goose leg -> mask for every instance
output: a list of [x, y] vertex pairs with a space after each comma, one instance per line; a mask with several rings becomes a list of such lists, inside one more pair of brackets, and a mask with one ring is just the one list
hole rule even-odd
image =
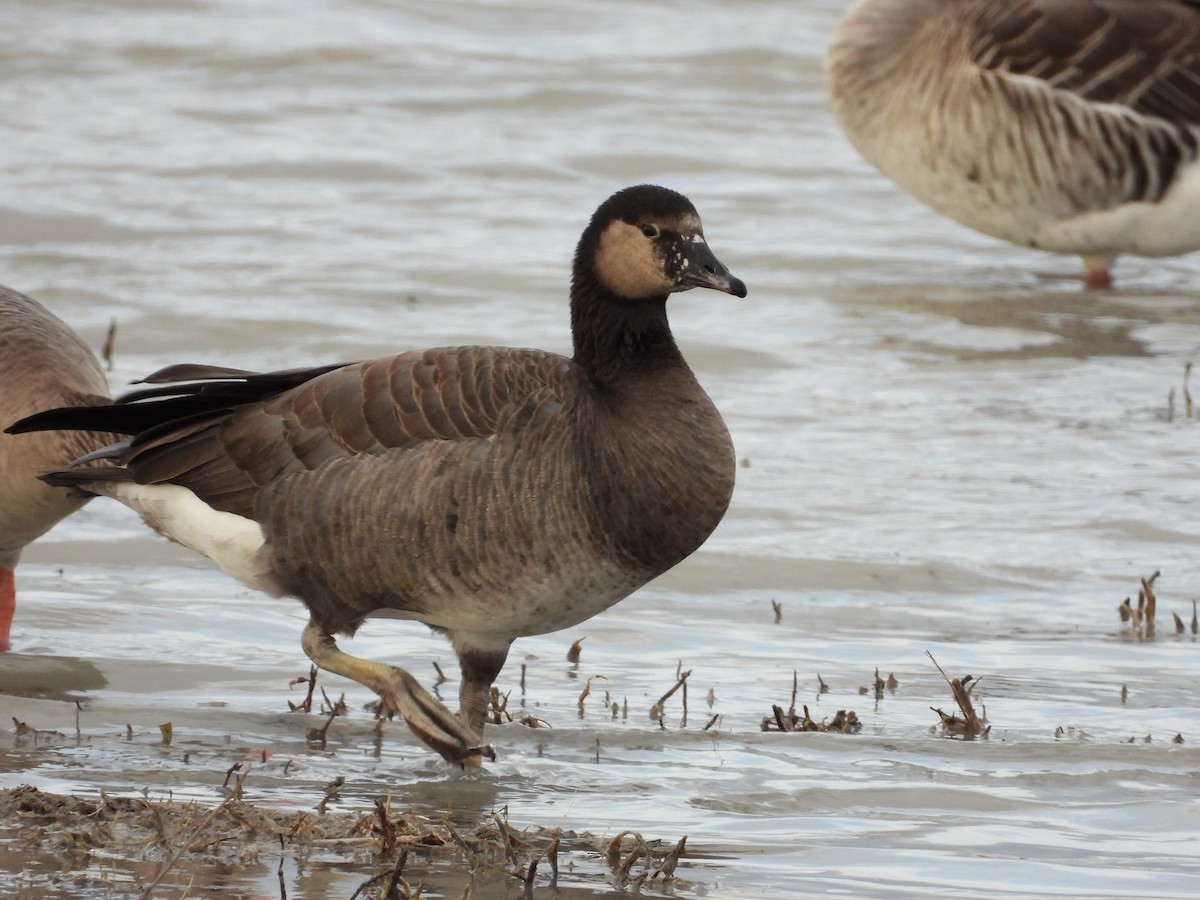
[[309, 658], [320, 668], [354, 680], [379, 694], [388, 713], [401, 715], [415, 735], [449, 761], [463, 765], [480, 765], [484, 757], [495, 759], [492, 747], [479, 745], [482, 729], [472, 730], [427, 692], [411, 674], [397, 667], [352, 656], [339, 649], [333, 637], [311, 620], [302, 635], [302, 646]]
[[1085, 269], [1084, 284], [1087, 289], [1100, 290], [1111, 288], [1112, 284], [1111, 267], [1114, 261], [1114, 257], [1107, 255], [1084, 255], [1083, 260]]
[[505, 645], [503, 649], [490, 651], [464, 648], [452, 635], [452, 641], [456, 647], [462, 676], [459, 693], [460, 699], [459, 717], [473, 733], [482, 735], [491, 697], [491, 687], [505, 663], [509, 645]]
[[15, 580], [13, 570], [0, 566], [0, 652], [7, 651], [10, 646], [10, 637], [11, 627], [15, 611]]

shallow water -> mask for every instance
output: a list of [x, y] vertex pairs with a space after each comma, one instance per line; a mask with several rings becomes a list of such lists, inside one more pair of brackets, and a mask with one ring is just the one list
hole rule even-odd
[[[219, 801], [226, 770], [243, 762], [247, 795], [268, 804], [311, 809], [334, 776], [347, 779], [338, 809], [370, 808], [374, 797], [471, 823], [505, 807], [513, 825], [569, 828], [605, 840], [627, 829], [689, 847], [672, 892], [680, 897], [955, 896], [1193, 897], [1200, 893], [1200, 767], [1196, 637], [1188, 628], [1200, 576], [1200, 422], [1186, 414], [1182, 372], [1200, 340], [1198, 260], [1121, 261], [1116, 292], [1082, 293], [1075, 260], [1033, 254], [967, 232], [905, 198], [853, 154], [825, 109], [818, 61], [842, 2], [615, 3], [135, 2], [104, 4], [12, 0], [0, 12], [0, 281], [45, 301], [97, 345], [118, 320], [113, 388], [173, 361], [265, 368], [360, 358], [421, 346], [475, 341], [567, 349], [565, 290], [574, 241], [596, 204], [620, 185], [662, 182], [693, 198], [715, 251], [751, 288], [746, 301], [700, 291], [672, 299], [672, 323], [685, 353], [727, 418], [742, 464], [729, 517], [696, 557], [577, 631], [519, 640], [498, 684], [551, 729], [491, 728], [498, 762], [464, 776], [438, 761], [397, 722], [375, 741], [366, 690], [329, 675], [320, 684], [350, 703], [322, 751], [304, 740], [321, 718], [288, 713], [289, 680], [305, 674], [299, 603], [262, 597], [152, 535], [123, 507], [97, 501], [26, 552], [12, 654], [0, 672], [0, 786]], [[377, 620], [344, 646], [361, 655], [400, 662], [433, 683], [433, 661], [453, 672], [450, 649], [419, 625]], [[952, 676], [974, 675], [993, 730], [971, 743], [939, 736], [931, 707], [954, 708], [928, 650]], [[815, 720], [852, 707], [866, 726], [857, 736], [762, 733], [760, 720], [790, 702], [793, 673]], [[285, 870], [288, 897], [347, 896], [376, 866], [332, 858]], [[193, 862], [174, 885], [277, 896], [275, 861], [223, 870]], [[70, 896], [79, 883], [56, 881], [54, 861], [0, 850], [0, 887]], [[1144, 640], [1118, 621], [1116, 606], [1157, 569], [1158, 636]], [[611, 876], [599, 856], [580, 855], [559, 883], [568, 897], [608, 894]], [[120, 895], [149, 872], [99, 857], [87, 892]], [[659, 725], [647, 713], [682, 667], [691, 671], [686, 719], [677, 693]], [[459, 896], [464, 879], [452, 862], [425, 872], [428, 896]], [[859, 693], [878, 670], [900, 682], [880, 700]], [[19, 739], [11, 718], [63, 736]], [[568, 645], [586, 634], [579, 666], [564, 661]], [[520, 894], [498, 882], [475, 895]]]

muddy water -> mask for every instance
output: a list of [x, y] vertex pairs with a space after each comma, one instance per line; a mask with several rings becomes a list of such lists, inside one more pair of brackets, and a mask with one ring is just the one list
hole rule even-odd
[[[1118, 291], [1087, 296], [1070, 277], [1078, 263], [1018, 250], [966, 232], [911, 203], [856, 158], [824, 109], [818, 59], [841, 2], [660, 4], [588, 3], [165, 2], [96, 4], [13, 0], [0, 9], [0, 281], [41, 298], [98, 345], [111, 318], [118, 321], [113, 387], [177, 360], [267, 368], [350, 359], [453, 341], [567, 348], [565, 288], [573, 244], [593, 207], [616, 187], [649, 180], [676, 187], [697, 202], [714, 249], [751, 288], [747, 301], [697, 292], [672, 300], [673, 324], [685, 352], [728, 419], [743, 464], [729, 517], [695, 558], [577, 631], [519, 641], [499, 681], [512, 707], [553, 726], [492, 728], [498, 762], [464, 776], [433, 758], [396, 722], [375, 739], [365, 690], [330, 676], [320, 684], [350, 705], [320, 749], [304, 737], [322, 718], [287, 712], [308, 669], [297, 640], [305, 618], [296, 602], [261, 597], [152, 535], [116, 504], [94, 503], [26, 553], [13, 652], [0, 665], [0, 787], [219, 802], [227, 769], [241, 762], [247, 798], [281, 808], [312, 809], [336, 776], [347, 782], [332, 810], [370, 809], [375, 797], [467, 826], [505, 808], [514, 827], [564, 828], [604, 841], [629, 828], [670, 843], [689, 837], [673, 893], [684, 897], [965, 896], [1191, 897], [1200, 893], [1200, 649], [1188, 627], [1200, 585], [1200, 421], [1187, 415], [1182, 370], [1200, 342], [1200, 268], [1195, 259], [1121, 262]], [[151, 880], [162, 856], [102, 849], [75, 864], [0, 842], [0, 888], [36, 896], [122, 895]], [[188, 859], [165, 882], [179, 892], [278, 896], [277, 857], [252, 861]], [[399, 661], [433, 684], [433, 662], [454, 671], [446, 644], [414, 624], [374, 621], [346, 646], [362, 656]], [[287, 897], [345, 896], [386, 862], [331, 854], [284, 866]], [[954, 676], [973, 674], [992, 729], [986, 741], [949, 740], [932, 729], [952, 699], [927, 650]], [[857, 736], [763, 733], [760, 720], [791, 701], [793, 672], [814, 720], [854, 708], [865, 727]], [[1156, 570], [1160, 613], [1153, 640], [1119, 623], [1116, 606]], [[613, 879], [599, 854], [573, 853], [558, 883], [566, 896], [606, 895]], [[450, 850], [419, 862], [429, 895], [459, 896], [466, 876]], [[647, 713], [682, 668], [691, 670], [686, 712], [677, 692], [658, 724]], [[878, 671], [899, 679], [894, 692], [860, 694]], [[476, 897], [521, 893], [502, 879], [475, 885]], [[567, 645], [586, 634], [579, 665], [565, 662]], [[45, 733], [19, 737], [13, 718]]]

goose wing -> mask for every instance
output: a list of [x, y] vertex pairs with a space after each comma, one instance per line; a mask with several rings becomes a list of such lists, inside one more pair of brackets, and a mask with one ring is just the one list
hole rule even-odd
[[1200, 125], [1200, 4], [1184, 0], [1027, 0], [1015, 3], [990, 2], [974, 30], [969, 52], [972, 62], [984, 71], [1036, 79], [1055, 90], [1068, 92], [1093, 103], [1120, 105], [1142, 115], [1184, 125]]
[[[148, 484], [169, 483], [185, 486], [213, 508], [254, 519], [261, 492], [289, 476], [315, 471], [335, 459], [388, 454], [391, 466], [412, 465], [444, 444], [481, 441], [506, 430], [546, 421], [562, 409], [576, 374], [572, 362], [558, 355], [538, 351], [480, 347], [456, 347], [415, 352], [335, 367], [260, 374], [189, 366], [163, 370], [146, 380], [157, 385], [124, 397], [114, 407], [77, 413], [77, 421], [65, 422], [63, 410], [29, 421], [35, 427], [100, 427], [134, 436], [111, 452], [121, 466], [108, 471], [111, 478]], [[106, 471], [88, 469], [73, 480], [84, 480]], [[189, 378], [188, 384], [172, 383], [175, 378]]]

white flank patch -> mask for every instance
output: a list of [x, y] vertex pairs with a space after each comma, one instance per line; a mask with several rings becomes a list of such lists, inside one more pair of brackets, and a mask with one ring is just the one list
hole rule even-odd
[[215, 510], [186, 488], [170, 484], [144, 485], [129, 483], [109, 483], [97, 485], [103, 492], [138, 512], [152, 528], [210, 559], [224, 571], [245, 584], [274, 595], [281, 593], [270, 571], [269, 564], [261, 552], [265, 542], [263, 531], [257, 522], [234, 514]]

